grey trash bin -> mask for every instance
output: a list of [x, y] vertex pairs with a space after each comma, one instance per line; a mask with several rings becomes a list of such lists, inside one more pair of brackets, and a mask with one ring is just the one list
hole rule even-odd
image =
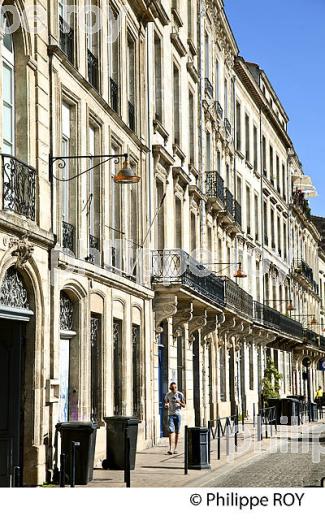
[[104, 418], [106, 425], [106, 458], [102, 463], [102, 467], [105, 469], [118, 470], [125, 470], [125, 434], [130, 440], [130, 469], [134, 471], [135, 467], [137, 443], [138, 425], [141, 422], [137, 418], [124, 416], [115, 416]]
[[199, 470], [206, 469], [210, 469], [209, 458], [209, 429], [202, 427], [192, 427], [188, 429], [188, 469], [194, 469]]

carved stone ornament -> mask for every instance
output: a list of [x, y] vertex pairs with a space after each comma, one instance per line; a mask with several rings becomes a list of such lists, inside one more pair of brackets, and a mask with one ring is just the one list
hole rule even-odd
[[173, 316], [173, 336], [176, 337], [182, 330], [183, 325], [186, 323], [190, 322], [193, 316], [193, 305], [192, 303], [188, 303], [187, 305], [180, 307], [179, 303], [177, 307], [177, 312], [178, 313]]
[[203, 313], [198, 315], [194, 315], [190, 323], [189, 324], [189, 335], [190, 341], [194, 341], [194, 336], [195, 332], [206, 327], [207, 323], [207, 314], [205, 310]]
[[11, 238], [9, 244], [9, 248], [15, 248], [11, 253], [12, 256], [17, 258], [16, 263], [16, 268], [21, 270], [25, 268], [26, 263], [31, 259], [34, 251], [34, 246], [28, 241], [29, 235], [27, 234], [20, 239], [16, 238]]
[[153, 309], [155, 313], [155, 327], [156, 333], [161, 333], [161, 326], [162, 322], [173, 316], [177, 313], [177, 297], [174, 295], [160, 295], [155, 298], [154, 303]]

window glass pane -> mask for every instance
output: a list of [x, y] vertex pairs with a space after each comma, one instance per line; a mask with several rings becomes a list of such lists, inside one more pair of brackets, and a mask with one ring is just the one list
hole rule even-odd
[[5, 105], [3, 107], [3, 136], [4, 140], [10, 142], [8, 143], [12, 143], [13, 138], [12, 117], [12, 108]]
[[10, 104], [12, 104], [13, 94], [13, 73], [12, 69], [11, 69], [4, 64], [3, 67], [3, 100]]

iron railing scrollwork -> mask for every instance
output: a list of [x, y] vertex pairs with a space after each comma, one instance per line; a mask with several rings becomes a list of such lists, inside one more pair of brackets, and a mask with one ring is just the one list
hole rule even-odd
[[233, 195], [228, 188], [225, 188], [225, 208], [228, 214], [232, 216], [233, 216], [234, 206], [234, 199]]
[[301, 323], [295, 320], [264, 304], [254, 301], [254, 321], [255, 321], [264, 325], [267, 327], [292, 336], [302, 339], [303, 335], [303, 329]]
[[99, 74], [98, 63], [98, 59], [88, 48], [88, 80], [91, 85], [97, 90], [98, 90], [99, 81], [98, 80]]
[[71, 224], [63, 221], [62, 224], [62, 245], [64, 249], [69, 251], [73, 253], [75, 252], [75, 227]]
[[225, 303], [226, 307], [232, 307], [237, 311], [253, 319], [253, 297], [249, 294], [233, 281], [225, 276], [224, 280], [225, 286]]
[[112, 109], [116, 112], [119, 112], [119, 87], [117, 83], [111, 78], [110, 79], [110, 105]]
[[306, 280], [314, 286], [314, 278], [313, 269], [302, 259], [298, 259], [294, 260], [294, 269], [297, 274], [301, 274]]
[[60, 16], [59, 19], [60, 42], [60, 47], [67, 56], [70, 62], [73, 63], [74, 61], [74, 31], [68, 23]]
[[216, 172], [207, 172], [206, 179], [206, 193], [208, 197], [213, 198], [217, 198], [223, 205], [225, 198], [224, 181], [218, 172], [214, 171]]
[[36, 214], [36, 170], [23, 162], [10, 155], [2, 154], [3, 189], [3, 206], [5, 210], [12, 211], [17, 214], [25, 217], [35, 222]]
[[241, 227], [242, 225], [242, 210], [241, 206], [238, 201], [235, 200], [234, 203], [234, 218], [236, 223]]
[[73, 303], [66, 293], [61, 292], [60, 297], [60, 330], [65, 331], [72, 331], [73, 329], [74, 308]]
[[28, 292], [25, 287], [24, 282], [21, 276], [17, 270], [12, 266], [6, 273], [1, 286], [0, 291], [0, 304], [6, 307], [24, 309], [30, 309], [28, 298]]

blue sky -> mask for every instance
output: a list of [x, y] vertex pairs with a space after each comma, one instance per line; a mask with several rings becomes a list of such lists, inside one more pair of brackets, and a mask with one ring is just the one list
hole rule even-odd
[[325, 52], [325, 0], [225, 0], [225, 8], [241, 54], [245, 59], [258, 63], [265, 71], [277, 93], [290, 119], [289, 126], [289, 133], [302, 163], [306, 175], [311, 175], [319, 195], [317, 199], [309, 200], [314, 214], [325, 216], [325, 167], [323, 156], [325, 149]]

